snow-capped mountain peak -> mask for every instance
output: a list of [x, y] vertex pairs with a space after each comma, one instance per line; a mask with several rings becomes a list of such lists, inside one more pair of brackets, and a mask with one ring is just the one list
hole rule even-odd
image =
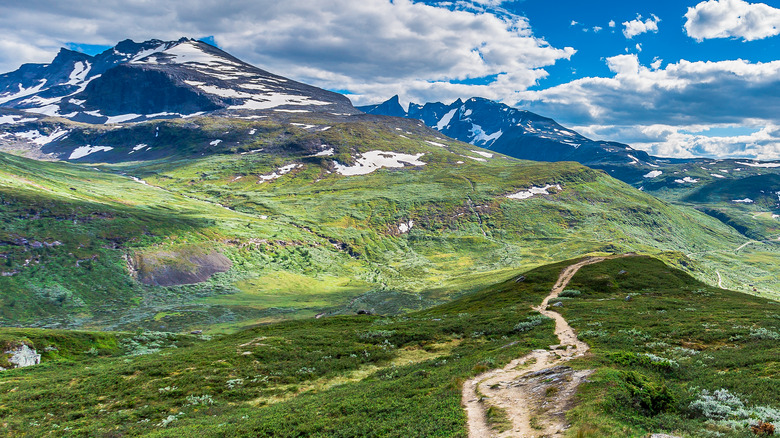
[[[645, 152], [637, 151], [626, 145], [612, 142], [594, 141], [562, 126], [553, 120], [528, 111], [517, 109], [501, 103], [478, 97], [473, 97], [463, 101], [459, 99], [449, 105], [439, 102], [420, 104], [410, 103], [407, 111], [399, 114], [396, 108], [401, 108], [396, 95], [388, 101], [378, 105], [358, 107], [367, 113], [405, 117], [422, 120], [426, 125], [435, 129], [450, 137], [514, 157], [542, 161], [559, 161], [570, 160], [592, 165], [605, 162], [622, 163], [647, 162], [653, 160]], [[392, 114], [387, 110], [395, 110]]]
[[91, 123], [116, 123], [161, 118], [181, 117], [208, 112], [222, 111], [228, 114], [273, 110], [302, 112], [317, 111], [352, 114], [357, 112], [344, 96], [277, 76], [241, 61], [213, 46], [197, 40], [183, 38], [177, 41], [150, 40], [141, 43], [125, 40], [95, 57], [63, 48], [51, 64], [28, 64], [13, 72], [0, 75], [0, 106], [44, 115], [65, 117], [73, 120]]

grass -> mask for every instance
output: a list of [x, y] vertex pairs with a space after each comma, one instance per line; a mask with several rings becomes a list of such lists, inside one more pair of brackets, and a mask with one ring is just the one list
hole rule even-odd
[[[99, 334], [118, 341], [98, 356], [83, 354], [64, 361], [48, 360], [40, 366], [0, 373], [0, 420], [4, 433], [16, 436], [104, 436], [127, 435], [172, 436], [465, 436], [465, 415], [460, 404], [462, 382], [478, 373], [501, 366], [529, 351], [556, 343], [551, 319], [518, 332], [517, 323], [534, 319], [532, 308], [548, 293], [562, 268], [572, 262], [543, 266], [448, 303], [399, 316], [338, 316], [270, 324], [208, 339], [162, 334]], [[733, 407], [725, 419], [707, 419], [708, 406], [722, 406], [735, 397], [751, 415], [769, 415], [780, 406], [776, 389], [780, 368], [778, 346], [773, 333], [780, 335], [780, 305], [772, 301], [707, 286], [657, 260], [643, 256], [611, 260], [581, 268], [568, 287], [581, 293], [568, 298], [560, 310], [590, 348], [593, 355], [569, 363], [576, 368], [597, 369], [579, 388], [576, 407], [568, 413], [569, 436], [643, 436], [664, 431], [685, 437], [717, 432], [726, 437], [748, 437], [750, 433]], [[498, 430], [507, 426], [499, 410], [490, 414]], [[3, 340], [31, 336], [3, 329]], [[60, 345], [70, 342], [66, 331]], [[86, 343], [72, 350], [88, 349]]]
[[[715, 218], [692, 209], [662, 202], [596, 171], [571, 163], [534, 163], [497, 156], [486, 161], [457, 164], [474, 146], [435, 138], [436, 133], [407, 120], [319, 118], [306, 115], [283, 121], [248, 121], [210, 118], [136, 125], [113, 131], [93, 126], [69, 137], [66, 147], [93, 140], [112, 147], [109, 164], [80, 165], [38, 162], [0, 154], [0, 216], [6, 225], [0, 235], [0, 286], [5, 292], [0, 310], [0, 324], [68, 328], [183, 331], [210, 327], [229, 332], [256, 323], [306, 317], [319, 313], [348, 314], [366, 307], [387, 315], [423, 309], [482, 289], [518, 269], [527, 269], [591, 253], [637, 252], [656, 256], [712, 283], [718, 271], [730, 287], [749, 283], [745, 273], [760, 280], [759, 290], [770, 290], [778, 281], [764, 265], [732, 254], [745, 238]], [[370, 150], [423, 153], [424, 167], [376, 171], [368, 175], [344, 177], [332, 172], [332, 158], [349, 165], [359, 153]], [[203, 278], [191, 258], [199, 251], [208, 256], [213, 249], [231, 260], [231, 269], [197, 285], [157, 286], [153, 278], [182, 270]], [[563, 185], [561, 193], [522, 200], [506, 199], [508, 193], [550, 183]], [[259, 175], [268, 175], [287, 164], [301, 165], [287, 175], [258, 185]], [[139, 142], [151, 145], [155, 153], [144, 157], [128, 154]], [[334, 147], [334, 157], [313, 157], [323, 143]], [[332, 128], [309, 131], [290, 125], [290, 121]], [[128, 265], [138, 267], [141, 284], [129, 275]], [[415, 221], [409, 233], [399, 233], [399, 224]], [[777, 255], [769, 250], [761, 257], [772, 262]], [[129, 175], [145, 179], [151, 186], [130, 180]], [[424, 140], [447, 143], [447, 148], [433, 146]], [[396, 127], [411, 133], [400, 137]], [[217, 148], [209, 143], [222, 138]]]
[[604, 262], [582, 268], [568, 286], [582, 291], [582, 295], [568, 300], [561, 311], [583, 340], [590, 344], [593, 357], [579, 362], [577, 366], [598, 369], [588, 384], [581, 386], [579, 406], [568, 414], [575, 434], [579, 429], [592, 436], [637, 436], [664, 431], [683, 436], [697, 436], [717, 432], [725, 436], [752, 436], [744, 423], [759, 420], [742, 418], [735, 412], [716, 419], [706, 417], [694, 406], [705, 390], [710, 392], [724, 389], [737, 396], [747, 407], [763, 407], [778, 410], [780, 399], [775, 389], [780, 378], [780, 350], [777, 343], [760, 333], [774, 334], [780, 327], [780, 306], [777, 302], [707, 286], [655, 260], [647, 258], [631, 258]]
[[[311, 435], [372, 436], [450, 436], [463, 434], [465, 417], [460, 404], [460, 383], [486, 367], [500, 366], [518, 356], [554, 342], [550, 320], [526, 332], [514, 331], [518, 313], [524, 315], [551, 288], [558, 266], [526, 274], [525, 282], [510, 281], [437, 308], [397, 317], [361, 316], [340, 316], [268, 325], [206, 340], [186, 336], [191, 344], [131, 357], [121, 352], [109, 357], [90, 357], [65, 363], [49, 362], [32, 368], [9, 371], [0, 375], [0, 423], [5, 433], [20, 436], [99, 436], [147, 434], [165, 436], [288, 436]], [[135, 334], [134, 351], [160, 337], [145, 338]]]
[[492, 429], [500, 433], [512, 429], [512, 424], [505, 409], [495, 406], [489, 406], [485, 411], [485, 415], [487, 423]]

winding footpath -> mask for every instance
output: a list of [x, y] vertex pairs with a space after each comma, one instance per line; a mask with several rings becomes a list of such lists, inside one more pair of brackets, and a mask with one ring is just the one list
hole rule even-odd
[[[564, 365], [566, 361], [584, 355], [589, 349], [588, 345], [578, 339], [574, 331], [559, 313], [547, 310], [550, 300], [557, 298], [581, 267], [621, 256], [587, 258], [564, 269], [550, 293], [535, 310], [546, 316], [555, 320], [555, 332], [561, 345], [550, 346], [550, 350], [535, 350], [528, 354], [512, 361], [504, 367], [485, 372], [464, 383], [462, 391], [462, 403], [467, 413], [469, 437], [514, 437], [529, 438], [562, 436], [566, 428], [565, 413], [571, 406], [578, 385], [594, 371], [590, 370], [575, 371]], [[491, 428], [486, 417], [486, 411], [490, 406], [504, 410], [511, 423], [511, 428], [500, 433]]]

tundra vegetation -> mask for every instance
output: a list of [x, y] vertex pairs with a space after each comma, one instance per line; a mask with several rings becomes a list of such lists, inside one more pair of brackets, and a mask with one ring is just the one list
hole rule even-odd
[[[42, 365], [0, 373], [0, 415], [5, 433], [16, 436], [107, 436], [148, 434], [152, 436], [290, 436], [313, 435], [366, 436], [465, 436], [465, 415], [460, 404], [462, 381], [481, 372], [500, 366], [525, 353], [557, 343], [553, 322], [530, 309], [545, 297], [568, 261], [508, 275], [505, 281], [430, 309], [395, 316], [353, 315], [281, 322], [211, 337], [157, 333], [97, 333], [26, 329], [3, 329], [3, 339], [22, 339], [37, 349], [64, 352], [44, 358]], [[710, 287], [654, 258], [630, 256], [584, 267], [571, 279], [570, 288], [579, 292], [558, 309], [591, 347], [591, 355], [569, 363], [576, 368], [597, 370], [579, 389], [577, 405], [568, 413], [569, 436], [640, 436], [660, 432], [689, 436], [749, 437], [758, 422], [776, 423], [780, 400], [777, 391], [780, 347], [773, 337], [780, 329], [780, 304], [766, 299]], [[498, 431], [504, 422], [499, 411], [490, 416]]]

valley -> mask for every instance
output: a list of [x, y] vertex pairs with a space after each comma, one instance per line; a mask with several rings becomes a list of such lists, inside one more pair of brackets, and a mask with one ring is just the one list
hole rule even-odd
[[185, 38], [173, 41], [124, 41], [93, 56], [63, 48], [50, 64], [26, 64], [0, 80], [0, 436], [499, 436], [646, 437], [659, 432], [679, 437], [749, 437], [758, 421], [779, 424], [777, 387], [780, 331], [780, 196], [780, 168], [774, 162], [734, 159], [669, 159], [650, 155], [623, 144], [587, 138], [544, 117], [481, 98], [401, 107], [397, 97], [379, 105], [354, 107], [347, 97], [259, 69], [206, 42]]

